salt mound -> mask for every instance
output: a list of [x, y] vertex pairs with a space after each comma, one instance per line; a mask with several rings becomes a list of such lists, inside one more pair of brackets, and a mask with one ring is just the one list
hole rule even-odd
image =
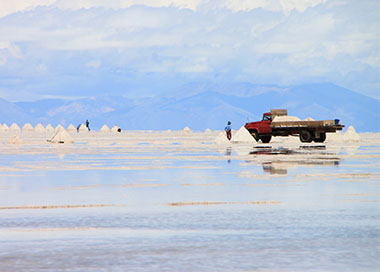
[[60, 128], [58, 125], [57, 129], [52, 137], [48, 141], [48, 142], [57, 143], [65, 143], [65, 144], [69, 143], [73, 143], [73, 141], [71, 137], [65, 130], [62, 126]]
[[187, 126], [182, 130], [186, 132], [191, 132], [190, 128]]
[[314, 121], [316, 120], [310, 117], [303, 120], [306, 121]]
[[87, 127], [83, 124], [82, 123], [79, 127], [78, 131], [81, 132], [83, 132], [88, 131]]
[[346, 141], [355, 142], [360, 141], [360, 137], [358, 133], [355, 130], [353, 126], [349, 126], [343, 136], [344, 141]]
[[53, 132], [54, 130], [54, 129], [51, 124], [48, 124], [45, 129], [47, 132]]
[[20, 127], [15, 123], [13, 123], [10, 128], [11, 131], [20, 131]]
[[59, 124], [55, 129], [55, 131], [60, 130], [65, 128], [63, 126]]
[[217, 144], [230, 144], [230, 141], [228, 140], [225, 132], [222, 132], [215, 138], [214, 143]]
[[294, 116], [276, 116], [273, 120], [272, 122], [286, 122], [301, 121], [298, 117]]
[[116, 125], [112, 127], [111, 131], [114, 132], [118, 132], [119, 127]]
[[254, 138], [251, 135], [247, 129], [243, 126], [233, 135], [233, 136], [231, 140], [233, 142], [246, 142], [250, 143], [251, 142], [255, 142]]
[[23, 126], [22, 131], [33, 131], [34, 130], [33, 126], [29, 123], [27, 123]]
[[13, 135], [12, 138], [7, 141], [7, 144], [23, 144], [23, 141], [20, 139], [18, 135]]
[[75, 126], [72, 124], [70, 124], [67, 129], [67, 131], [71, 132], [75, 132], [76, 130]]
[[35, 127], [35, 129], [34, 127], [35, 132], [41, 132], [39, 133], [45, 132], [45, 129], [41, 123], [38, 123]]
[[211, 130], [207, 128], [205, 131], [205, 133], [211, 133], [212, 131]]
[[0, 131], [8, 131], [9, 129], [8, 125], [5, 123], [1, 126], [0, 127]]
[[109, 127], [107, 125], [103, 125], [100, 130], [100, 132], [110, 132], [111, 131]]

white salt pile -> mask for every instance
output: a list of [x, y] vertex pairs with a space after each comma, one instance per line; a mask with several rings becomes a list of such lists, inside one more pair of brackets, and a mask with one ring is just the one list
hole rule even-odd
[[247, 129], [243, 126], [233, 135], [233, 136], [231, 140], [233, 142], [244, 142], [248, 143], [255, 142], [254, 138], [251, 135]]
[[9, 129], [8, 125], [5, 123], [1, 126], [0, 127], [0, 131], [8, 131]]
[[65, 128], [63, 126], [59, 124], [55, 129], [55, 131], [60, 130]]
[[20, 139], [18, 135], [13, 135], [7, 142], [7, 144], [23, 144], [23, 141]]
[[314, 121], [316, 120], [310, 117], [303, 120], [306, 121]]
[[48, 124], [45, 129], [47, 133], [48, 132], [53, 132], [54, 130], [54, 129], [51, 124]]
[[78, 131], [80, 132], [84, 132], [88, 131], [87, 127], [83, 124], [81, 124]]
[[68, 132], [76, 132], [76, 129], [74, 125], [72, 124], [70, 124], [67, 129]]
[[23, 132], [28, 131], [29, 131], [29, 132], [34, 130], [33, 126], [29, 123], [27, 123], [23, 126], [22, 130]]
[[358, 133], [355, 130], [353, 126], [349, 126], [343, 136], [344, 141], [355, 142], [356, 142], [360, 141], [360, 137]]
[[73, 143], [73, 141], [71, 137], [65, 130], [62, 126], [60, 128], [58, 125], [57, 129], [51, 138], [52, 139], [47, 140], [48, 142], [57, 143], [65, 143], [63, 144]]
[[36, 130], [34, 131], [40, 133], [45, 132], [45, 130], [44, 126], [40, 123], [39, 123], [35, 126], [34, 130]]
[[211, 133], [212, 132], [208, 127], [205, 131], [205, 133]]
[[227, 139], [226, 134], [225, 132], [222, 132], [215, 138], [214, 143], [220, 145], [230, 144], [230, 141]]
[[100, 132], [110, 132], [111, 131], [109, 127], [105, 124], [105, 125], [102, 126], [100, 130]]
[[187, 126], [182, 130], [185, 132], [191, 132], [190, 128]]
[[117, 125], [114, 125], [111, 130], [113, 132], [118, 132], [119, 128]]
[[20, 131], [20, 127], [15, 123], [13, 123], [10, 128], [11, 131], [18, 131], [19, 132]]
[[298, 117], [294, 116], [276, 116], [273, 120], [272, 122], [286, 122], [301, 121]]

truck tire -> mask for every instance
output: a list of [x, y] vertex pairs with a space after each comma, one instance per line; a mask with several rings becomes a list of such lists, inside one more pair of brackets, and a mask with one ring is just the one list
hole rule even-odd
[[319, 134], [319, 138], [315, 138], [314, 141], [314, 142], [323, 143], [326, 139], [326, 133], [324, 132]]
[[309, 132], [311, 131], [306, 130], [302, 130], [300, 134], [299, 135], [300, 140], [301, 142], [305, 142], [309, 143], [312, 142], [313, 138], [311, 133]]
[[271, 140], [271, 136], [270, 135], [268, 136], [261, 136], [261, 138], [260, 138], [263, 143], [269, 143]]
[[257, 142], [258, 142], [260, 138], [259, 137], [258, 132], [255, 130], [251, 131], [250, 132], [252, 136], [256, 141]]

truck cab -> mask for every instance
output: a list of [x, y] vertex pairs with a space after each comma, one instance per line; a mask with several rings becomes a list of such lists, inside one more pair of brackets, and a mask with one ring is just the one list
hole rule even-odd
[[257, 141], [261, 139], [263, 143], [269, 143], [271, 139], [272, 133], [272, 129], [270, 125], [272, 121], [272, 112], [268, 112], [263, 114], [263, 117], [261, 121], [246, 123], [245, 127], [255, 139]]

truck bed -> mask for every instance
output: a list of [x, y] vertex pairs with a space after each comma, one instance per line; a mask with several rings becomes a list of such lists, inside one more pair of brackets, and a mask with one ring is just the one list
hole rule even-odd
[[307, 128], [332, 127], [336, 127], [338, 128], [340, 126], [335, 124], [335, 120], [323, 120], [319, 121], [289, 121], [273, 122], [270, 124], [271, 128]]

